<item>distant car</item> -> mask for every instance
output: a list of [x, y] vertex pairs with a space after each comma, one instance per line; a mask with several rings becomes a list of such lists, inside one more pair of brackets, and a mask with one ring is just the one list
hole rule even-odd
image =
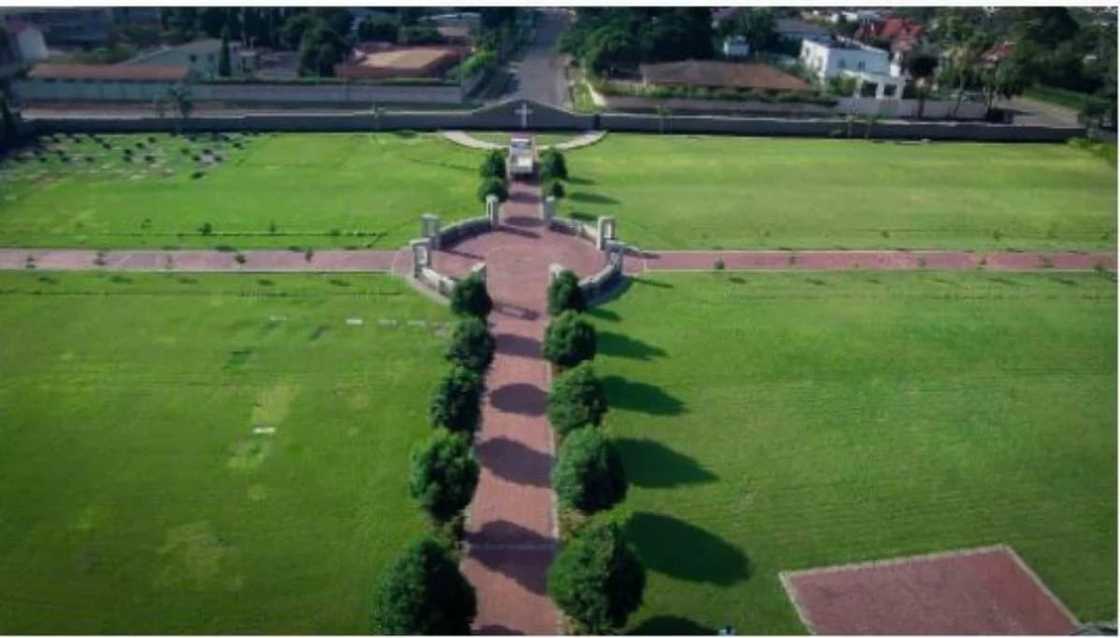
[[536, 150], [532, 138], [527, 136], [511, 136], [507, 160], [507, 174], [512, 180], [521, 177], [530, 177], [535, 174], [536, 166]]

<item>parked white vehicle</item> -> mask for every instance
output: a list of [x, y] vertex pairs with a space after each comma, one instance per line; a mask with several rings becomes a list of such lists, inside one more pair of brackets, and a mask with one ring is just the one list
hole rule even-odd
[[510, 141], [507, 163], [507, 174], [512, 179], [523, 176], [530, 177], [535, 174], [536, 160], [536, 150], [531, 137], [523, 136], [513, 136]]

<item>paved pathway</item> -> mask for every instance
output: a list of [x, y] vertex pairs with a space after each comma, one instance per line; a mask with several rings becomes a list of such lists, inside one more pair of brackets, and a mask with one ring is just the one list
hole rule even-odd
[[712, 270], [717, 260], [722, 260], [726, 270], [914, 270], [923, 268], [933, 270], [974, 270], [979, 268], [1002, 271], [1067, 270], [1093, 270], [1101, 267], [1114, 272], [1117, 268], [1117, 252], [976, 252], [948, 251], [650, 251], [631, 253], [626, 260], [626, 272], [630, 274], [652, 271]]
[[558, 262], [584, 276], [601, 268], [605, 258], [589, 243], [545, 228], [539, 213], [539, 188], [517, 181], [511, 185], [511, 199], [502, 207], [503, 219], [499, 231], [478, 236], [433, 254], [433, 266], [441, 272], [461, 277], [477, 261], [487, 262], [488, 288], [497, 305], [489, 320], [497, 341], [496, 357], [487, 378], [488, 394], [483, 407], [483, 424], [475, 446], [483, 470], [467, 524], [467, 550], [462, 570], [478, 591], [479, 611], [475, 629], [480, 633], [554, 634], [559, 630], [557, 614], [546, 593], [546, 574], [554, 552], [556, 540], [555, 504], [549, 478], [553, 459], [553, 436], [545, 411], [551, 369], [539, 353], [547, 318], [546, 299], [549, 265]]
[[[181, 271], [186, 272], [353, 272], [390, 271], [398, 255], [406, 261], [409, 257], [401, 250], [327, 250], [313, 252], [309, 260], [306, 253], [286, 250], [251, 250], [238, 253], [212, 250], [130, 250], [106, 251], [63, 249], [0, 249], [0, 270], [26, 269], [30, 256], [37, 270]], [[244, 263], [239, 263], [237, 257], [243, 255]]]
[[[457, 144], [471, 148], [482, 150], [505, 150], [508, 146], [479, 139], [463, 131], [443, 131], [443, 136], [448, 140]], [[576, 149], [592, 145], [598, 142], [606, 136], [607, 131], [590, 131], [576, 135], [571, 139], [554, 145], [556, 149], [563, 151]], [[548, 149], [551, 145], [541, 145], [541, 149]]]
[[[624, 268], [629, 275], [650, 271], [679, 271], [712, 270], [718, 258], [727, 270], [929, 270], [965, 270], [1022, 271], [1118, 269], [1116, 252], [1072, 252], [854, 251], [646, 251], [629, 253]], [[280, 250], [251, 250], [238, 253], [210, 250], [131, 250], [99, 251], [79, 249], [11, 249], [0, 249], [0, 270], [26, 270], [29, 256], [38, 270], [180, 271], [185, 272], [390, 272], [407, 273], [409, 261], [407, 250], [326, 250], [314, 252], [309, 261], [303, 252]], [[533, 217], [524, 216], [536, 205], [526, 202], [509, 202], [505, 209], [518, 211], [501, 232], [473, 239], [435, 257], [440, 268], [451, 272], [482, 260], [494, 264], [492, 252], [506, 249], [496, 244], [509, 242], [514, 235], [528, 240], [541, 235], [530, 227], [540, 223], [534, 210]], [[538, 257], [553, 257], [560, 262], [590, 258], [585, 244], [563, 238]], [[246, 259], [242, 264], [236, 260], [239, 253]]]
[[567, 80], [564, 67], [565, 57], [557, 51], [557, 41], [561, 33], [566, 29], [570, 19], [569, 11], [561, 9], [538, 9], [538, 18], [535, 41], [527, 48], [522, 58], [512, 65], [517, 75], [517, 85], [510, 99], [527, 99], [551, 106], [565, 108], [568, 101]]

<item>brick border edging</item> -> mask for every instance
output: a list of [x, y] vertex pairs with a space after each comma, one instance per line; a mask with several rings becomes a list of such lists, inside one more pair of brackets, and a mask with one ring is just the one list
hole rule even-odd
[[909, 563], [931, 561], [947, 558], [964, 557], [976, 554], [992, 552], [1004, 552], [1020, 568], [1067, 619], [1076, 627], [1082, 624], [1078, 619], [1026, 563], [1011, 546], [1005, 543], [964, 549], [946, 550], [914, 555], [849, 563], [797, 570], [779, 570], [779, 579], [799, 619], [810, 633], [817, 634], [817, 630], [807, 617], [802, 603], [797, 596], [796, 589], [789, 580], [792, 576], [851, 571]]

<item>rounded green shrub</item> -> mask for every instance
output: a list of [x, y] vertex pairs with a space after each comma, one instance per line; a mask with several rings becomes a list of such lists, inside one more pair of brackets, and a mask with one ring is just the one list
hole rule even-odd
[[550, 283], [548, 289], [548, 311], [551, 317], [568, 310], [582, 312], [586, 310], [586, 301], [582, 291], [579, 286], [579, 281], [576, 275], [570, 270], [562, 270]]
[[579, 427], [587, 425], [598, 426], [608, 408], [605, 390], [601, 381], [596, 375], [590, 362], [584, 362], [557, 377], [554, 381], [548, 399], [547, 413], [553, 429], [562, 437]]
[[504, 179], [506, 170], [505, 159], [502, 153], [497, 150], [491, 150], [485, 156], [480, 166], [480, 176], [483, 178], [491, 178]]
[[411, 458], [411, 468], [409, 481], [410, 493], [433, 520], [441, 524], [450, 521], [470, 503], [478, 482], [480, 470], [468, 440], [465, 436], [440, 429], [420, 447], [414, 449]]
[[620, 455], [598, 428], [584, 427], [569, 433], [560, 447], [552, 475], [553, 486], [561, 503], [585, 513], [592, 513], [610, 508], [624, 498], [628, 487]]
[[429, 408], [429, 421], [435, 427], [443, 427], [453, 431], [471, 434], [477, 429], [481, 413], [480, 403], [484, 387], [482, 379], [477, 373], [459, 366], [453, 366], [438, 384], [433, 395]]
[[596, 353], [596, 333], [594, 327], [588, 322], [582, 319], [578, 313], [568, 310], [561, 313], [552, 319], [546, 330], [543, 352], [545, 358], [557, 365], [565, 367], [573, 367], [586, 360], [592, 359]]
[[457, 563], [445, 548], [431, 538], [425, 538], [412, 545], [387, 569], [375, 595], [372, 617], [372, 633], [394, 635], [468, 635], [477, 612], [477, 599], [473, 588], [459, 570]]
[[500, 202], [505, 202], [508, 198], [508, 190], [504, 180], [492, 177], [484, 178], [479, 186], [477, 193], [479, 201], [485, 202], [490, 195], [495, 195]]
[[548, 591], [554, 602], [576, 625], [574, 634], [612, 634], [624, 626], [628, 617], [640, 606], [646, 583], [645, 569], [632, 549], [626, 544], [622, 531], [616, 522], [610, 521], [589, 526], [564, 547], [551, 566], [548, 577]]
[[560, 152], [554, 149], [549, 149], [540, 154], [541, 170], [540, 172], [542, 181], [561, 180], [567, 180], [569, 176], [564, 155]]
[[473, 316], [482, 319], [488, 316], [493, 307], [493, 302], [488, 293], [485, 281], [477, 274], [471, 274], [457, 282], [450, 295], [450, 304], [452, 312], [461, 316]]
[[564, 198], [566, 194], [566, 192], [562, 182], [557, 180], [551, 182], [545, 187], [544, 192], [545, 196], [551, 196], [558, 200]]
[[493, 360], [496, 342], [485, 321], [474, 316], [468, 316], [461, 319], [456, 323], [451, 336], [451, 340], [445, 356], [451, 362], [480, 373], [484, 373]]

